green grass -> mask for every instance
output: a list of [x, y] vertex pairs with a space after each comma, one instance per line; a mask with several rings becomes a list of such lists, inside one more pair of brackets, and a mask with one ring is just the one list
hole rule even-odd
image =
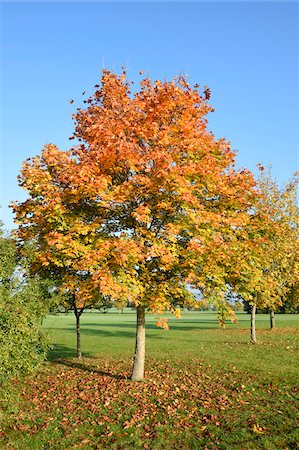
[[83, 314], [81, 322], [83, 361], [75, 359], [75, 319], [73, 314], [52, 316], [47, 317], [44, 324], [53, 338], [53, 347], [49, 356], [50, 361], [35, 375], [14, 381], [14, 402], [3, 404], [5, 411], [2, 434], [0, 431], [0, 448], [9, 449], [77, 448], [96, 449], [237, 449], [296, 449], [298, 440], [295, 425], [298, 407], [296, 401], [298, 374], [298, 315], [276, 315], [276, 331], [269, 331], [269, 318], [265, 315], [257, 315], [257, 346], [249, 343], [249, 315], [238, 313], [239, 324], [227, 324], [226, 329], [219, 329], [215, 313], [185, 311], [179, 320], [169, 316], [170, 331], [157, 329], [154, 316], [147, 315], [146, 370], [146, 381], [136, 384], [129, 380], [135, 341], [135, 314], [128, 309], [122, 315], [117, 312], [99, 314], [90, 312]]
[[[177, 358], [186, 360], [196, 358], [206, 361], [220, 368], [224, 366], [232, 369], [235, 365], [243, 370], [249, 370], [253, 369], [255, 373], [262, 372], [265, 377], [268, 373], [272, 377], [283, 379], [286, 373], [294, 379], [297, 374], [297, 361], [293, 354], [296, 350], [294, 332], [298, 324], [298, 315], [277, 315], [276, 320], [277, 333], [269, 330], [269, 317], [265, 315], [257, 315], [257, 333], [259, 345], [254, 346], [249, 343], [250, 335], [250, 315], [242, 313], [238, 314], [239, 324], [227, 323], [225, 329], [219, 329], [215, 313], [205, 312], [193, 312], [185, 311], [180, 319], [176, 319], [172, 316], [168, 315], [170, 328], [168, 332], [155, 326], [155, 318], [152, 314], [147, 316], [147, 354], [152, 355], [159, 359]], [[83, 354], [88, 357], [94, 356], [98, 354], [117, 357], [132, 356], [135, 342], [135, 314], [129, 310], [124, 314], [115, 313], [99, 314], [87, 313], [81, 318], [82, 348]], [[45, 322], [45, 327], [51, 330], [55, 345], [50, 355], [51, 360], [61, 357], [75, 357], [76, 338], [74, 333], [75, 319], [73, 314], [48, 317]], [[275, 356], [271, 349], [275, 346]]]

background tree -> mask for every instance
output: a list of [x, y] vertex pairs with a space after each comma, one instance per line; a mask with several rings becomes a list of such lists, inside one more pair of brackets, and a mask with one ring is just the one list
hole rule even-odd
[[82, 358], [81, 341], [81, 327], [80, 323], [81, 315], [88, 309], [94, 308], [99, 309], [108, 305], [110, 305], [109, 299], [105, 298], [99, 291], [98, 289], [93, 289], [92, 284], [89, 280], [89, 276], [85, 274], [80, 278], [80, 274], [76, 273], [72, 281], [70, 279], [67, 284], [63, 283], [60, 287], [60, 292], [62, 293], [60, 305], [64, 306], [66, 311], [73, 311], [76, 319], [76, 354], [77, 358]]
[[283, 305], [284, 299], [288, 297], [293, 288], [295, 291], [298, 284], [298, 238], [299, 212], [296, 202], [296, 191], [298, 183], [298, 178], [296, 174], [283, 188], [279, 189], [276, 181], [272, 179], [270, 170], [265, 171], [263, 167], [260, 167], [260, 176], [258, 180], [258, 185], [261, 195], [252, 213], [252, 219], [247, 229], [248, 239], [244, 241], [244, 255], [246, 263], [234, 283], [237, 291], [250, 306], [251, 318], [251, 341], [256, 342], [255, 314], [257, 309], [268, 309], [270, 313], [270, 327], [274, 326], [274, 311]]
[[[290, 299], [297, 289], [299, 277], [298, 278], [299, 268], [299, 209], [297, 205], [297, 191], [299, 179], [299, 173], [295, 173], [292, 179], [283, 187], [279, 188], [277, 181], [272, 179], [270, 168], [267, 170], [261, 170], [261, 174], [259, 180], [259, 185], [264, 197], [263, 204], [271, 218], [276, 233], [271, 234], [271, 244], [268, 249], [270, 254], [271, 262], [268, 268], [269, 273], [273, 273], [279, 283], [277, 294], [279, 298], [270, 308], [270, 328], [274, 329], [274, 312], [285, 303], [286, 298]], [[294, 294], [293, 298], [294, 302], [296, 297]]]

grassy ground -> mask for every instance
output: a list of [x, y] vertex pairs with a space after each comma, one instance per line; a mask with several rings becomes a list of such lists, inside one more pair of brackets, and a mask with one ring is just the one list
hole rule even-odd
[[296, 401], [298, 374], [298, 315], [279, 315], [276, 319], [277, 328], [275, 332], [268, 331], [269, 316], [257, 315], [258, 345], [249, 344], [249, 315], [239, 314], [239, 325], [228, 324], [225, 329], [219, 330], [215, 313], [185, 312], [180, 320], [170, 318], [170, 331], [155, 328], [153, 316], [147, 316], [147, 343], [146, 380], [140, 384], [129, 381], [135, 337], [135, 315], [129, 310], [123, 314], [112, 312], [101, 314], [87, 313], [82, 316], [82, 347], [84, 358], [79, 362], [75, 357], [74, 315], [49, 316], [45, 322], [54, 342], [49, 362], [34, 376], [14, 381], [14, 401], [3, 403], [6, 412], [0, 439], [0, 449], [69, 449], [74, 448], [97, 449], [245, 449], [296, 449], [298, 440], [295, 426], [297, 409]]

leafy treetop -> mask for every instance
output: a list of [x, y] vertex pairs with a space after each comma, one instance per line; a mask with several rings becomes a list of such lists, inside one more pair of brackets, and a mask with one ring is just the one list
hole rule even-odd
[[[104, 69], [101, 79], [101, 84], [87, 101], [87, 108], [78, 110], [75, 116], [75, 131], [72, 137], [78, 139], [78, 144], [65, 153], [52, 144], [44, 148], [41, 155], [25, 162], [19, 182], [29, 193], [28, 201], [13, 206], [20, 226], [17, 233], [21, 242], [32, 238], [36, 243], [36, 266], [64, 271], [66, 286], [78, 281], [77, 275], [81, 273], [80, 290], [87, 299], [93, 289], [118, 301], [131, 300], [158, 314], [167, 309], [179, 314], [173, 303], [178, 301], [191, 303], [195, 301], [188, 289], [189, 285], [200, 288], [204, 294], [221, 298], [228, 280], [237, 276], [243, 261], [240, 252], [240, 241], [249, 239], [246, 228], [252, 219], [251, 212], [257, 200], [254, 178], [249, 170], [235, 170], [235, 155], [226, 139], [216, 139], [208, 129], [206, 116], [212, 109], [208, 102], [209, 92], [207, 88], [202, 95], [188, 84], [185, 77], [177, 77], [169, 82], [154, 81], [146, 78], [141, 81], [139, 91], [132, 95], [125, 71], [119, 76]], [[84, 274], [88, 274], [88, 283], [84, 284]], [[232, 264], [238, 258], [239, 265]]]

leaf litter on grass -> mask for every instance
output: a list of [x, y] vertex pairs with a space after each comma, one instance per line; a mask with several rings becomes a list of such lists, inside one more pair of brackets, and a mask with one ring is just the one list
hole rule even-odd
[[[146, 380], [140, 383], [130, 381], [128, 369], [129, 361], [124, 359], [105, 358], [95, 359], [68, 359], [46, 364], [37, 375], [25, 379], [21, 388], [20, 405], [17, 413], [12, 413], [4, 431], [11, 441], [21, 436], [28, 442], [28, 450], [32, 442], [39, 441], [42, 448], [80, 448], [113, 448], [117, 449], [136, 448], [206, 448], [211, 449], [240, 448], [279, 448], [286, 439], [286, 433], [290, 434], [295, 412], [295, 388], [283, 389], [274, 383], [266, 383], [254, 375], [236, 369], [222, 372], [197, 359], [178, 365], [149, 358], [147, 362]], [[263, 447], [262, 440], [269, 439], [274, 443], [272, 447]], [[280, 411], [272, 424], [274, 410]], [[286, 402], [286, 392], [290, 397]], [[290, 444], [293, 438], [289, 437]]]

